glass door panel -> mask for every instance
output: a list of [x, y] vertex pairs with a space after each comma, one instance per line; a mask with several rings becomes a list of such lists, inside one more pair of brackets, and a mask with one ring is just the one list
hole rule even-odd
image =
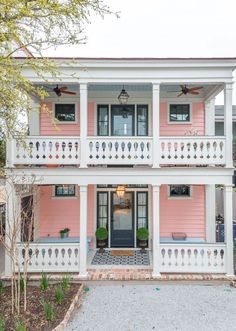
[[134, 136], [134, 130], [135, 116], [134, 105], [112, 105], [111, 108], [111, 135], [114, 136]]

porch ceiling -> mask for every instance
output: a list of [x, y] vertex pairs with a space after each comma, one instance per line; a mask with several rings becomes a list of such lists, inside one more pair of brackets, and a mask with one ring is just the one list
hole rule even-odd
[[[119, 93], [123, 86], [122, 84], [88, 84], [88, 92], [115, 92]], [[169, 97], [173, 97], [177, 96], [180, 91], [180, 84], [185, 84], [185, 83], [180, 83], [178, 84], [161, 84], [160, 87], [161, 96]], [[204, 98], [220, 86], [216, 84], [190, 84], [186, 83], [186, 85], [189, 87], [203, 86], [203, 88], [197, 92], [200, 94], [196, 96], [191, 95], [190, 97], [200, 97]], [[152, 88], [152, 84], [126, 84], [125, 82], [124, 86], [128, 93], [137, 92], [150, 92], [151, 94]], [[78, 93], [78, 95], [70, 96], [71, 98], [79, 96], [79, 84], [62, 83], [57, 85], [61, 87], [67, 85], [69, 90]], [[47, 90], [47, 87], [54, 88], [57, 83], [53, 84], [37, 84], [38, 87], [45, 87]], [[50, 96], [54, 96], [56, 93], [48, 91]], [[68, 98], [68, 95], [62, 97]]]

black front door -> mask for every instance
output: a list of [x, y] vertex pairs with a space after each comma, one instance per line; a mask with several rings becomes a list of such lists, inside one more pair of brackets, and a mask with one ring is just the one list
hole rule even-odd
[[115, 192], [112, 192], [111, 195], [111, 247], [134, 247], [134, 219], [133, 206], [134, 196], [133, 192], [126, 192], [122, 198], [119, 198]]

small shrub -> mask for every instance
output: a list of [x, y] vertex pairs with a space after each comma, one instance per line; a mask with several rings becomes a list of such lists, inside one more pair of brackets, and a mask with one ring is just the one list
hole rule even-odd
[[1, 295], [4, 291], [4, 285], [2, 280], [0, 280], [0, 293]]
[[70, 283], [70, 279], [71, 279], [69, 275], [64, 275], [66, 276], [63, 276], [61, 284], [62, 289], [64, 290], [62, 291], [67, 291], [69, 289]]
[[5, 321], [3, 316], [0, 316], [0, 331], [5, 331]]
[[97, 229], [95, 234], [98, 241], [99, 240], [106, 240], [108, 237], [108, 232], [106, 228], [102, 227], [101, 227]]
[[149, 234], [149, 232], [147, 228], [139, 228], [137, 231], [137, 239], [140, 240], [148, 240]]
[[61, 286], [57, 286], [55, 289], [55, 299], [58, 304], [61, 305], [64, 300], [65, 295], [64, 294], [63, 290]]
[[41, 290], [45, 290], [48, 289], [49, 285], [49, 277], [46, 275], [48, 274], [42, 273], [42, 276], [40, 280], [40, 288]]
[[55, 318], [55, 310], [53, 304], [47, 301], [42, 301], [42, 304], [46, 320], [50, 322], [54, 320]]
[[25, 324], [21, 319], [17, 319], [16, 322], [16, 331], [27, 331], [27, 328]]
[[20, 290], [23, 291], [24, 291], [25, 285], [24, 280], [21, 276], [20, 281]]

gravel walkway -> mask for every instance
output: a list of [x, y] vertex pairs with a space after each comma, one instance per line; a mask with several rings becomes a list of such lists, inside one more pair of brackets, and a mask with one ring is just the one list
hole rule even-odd
[[83, 294], [82, 304], [65, 330], [66, 331], [140, 331], [158, 330], [159, 331], [170, 331], [174, 330], [185, 331], [236, 331], [236, 289], [231, 288], [227, 285], [212, 286], [200, 285], [179, 285], [175, 284], [167, 285], [163, 284], [155, 285], [105, 285], [91, 286], [88, 292]]

